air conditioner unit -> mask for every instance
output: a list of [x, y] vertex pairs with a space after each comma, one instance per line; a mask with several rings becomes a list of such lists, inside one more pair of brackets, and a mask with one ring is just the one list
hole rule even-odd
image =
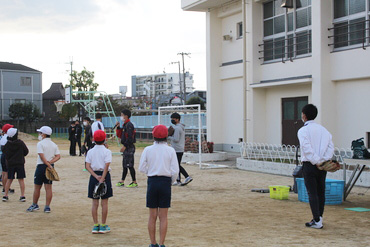
[[232, 36], [228, 35], [223, 35], [223, 39], [224, 41], [228, 41], [232, 40]]

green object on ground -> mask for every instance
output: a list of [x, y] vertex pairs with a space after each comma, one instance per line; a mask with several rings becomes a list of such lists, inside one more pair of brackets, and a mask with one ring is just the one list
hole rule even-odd
[[352, 208], [345, 208], [345, 210], [348, 210], [358, 212], [366, 212], [370, 211], [370, 209], [366, 208], [359, 207], [356, 207]]

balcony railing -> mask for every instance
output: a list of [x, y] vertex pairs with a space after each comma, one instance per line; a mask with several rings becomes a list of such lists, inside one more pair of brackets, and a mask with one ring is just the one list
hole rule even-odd
[[296, 34], [296, 36], [289, 37], [285, 39], [286, 38], [278, 38], [274, 40], [265, 40], [263, 44], [259, 44], [260, 49], [259, 54], [263, 55], [259, 57], [263, 62], [274, 61], [278, 61], [280, 58], [283, 63], [288, 60], [292, 61], [296, 58], [302, 55], [310, 54], [312, 50], [311, 31], [307, 33], [301, 34]]
[[327, 37], [332, 40], [329, 46], [332, 46], [334, 50], [338, 48], [347, 47], [359, 46], [361, 45], [363, 49], [366, 49], [366, 46], [369, 46], [369, 20], [365, 20], [355, 21], [357, 20], [350, 22], [335, 23], [332, 28], [328, 28], [329, 31], [333, 32], [333, 34]]

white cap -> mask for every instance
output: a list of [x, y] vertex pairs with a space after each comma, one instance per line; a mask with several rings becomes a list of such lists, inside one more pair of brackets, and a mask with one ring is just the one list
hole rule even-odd
[[43, 126], [39, 129], [37, 129], [37, 132], [41, 132], [42, 134], [51, 135], [52, 133], [52, 129], [48, 126]]
[[10, 128], [9, 130], [8, 128], [7, 135], [9, 137], [14, 137], [16, 135], [17, 131], [17, 129], [15, 128]]

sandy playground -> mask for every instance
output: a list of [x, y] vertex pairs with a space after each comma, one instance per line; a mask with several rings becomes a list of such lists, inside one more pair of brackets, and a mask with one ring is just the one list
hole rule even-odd
[[[345, 203], [337, 206], [326, 206], [324, 218], [324, 229], [320, 230], [305, 228], [304, 223], [311, 219], [309, 205], [298, 201], [296, 194], [291, 193], [288, 200], [283, 201], [270, 199], [268, 194], [253, 193], [249, 190], [253, 188], [268, 188], [268, 185], [291, 185], [293, 178], [242, 171], [235, 169], [223, 169], [201, 170], [195, 166], [183, 165], [195, 180], [186, 187], [173, 187], [172, 207], [169, 212], [169, 229], [166, 241], [167, 247], [256, 246], [370, 246], [370, 212], [356, 212], [343, 210], [347, 207], [363, 207], [370, 208], [370, 191], [366, 188], [355, 187]], [[19, 202], [19, 186], [16, 180], [12, 186], [17, 192], [9, 196], [9, 202], [0, 202], [0, 246], [148, 246], [149, 240], [147, 229], [148, 210], [145, 206], [146, 176], [138, 173], [139, 188], [114, 188], [114, 197], [109, 200], [109, 208], [108, 223], [112, 230], [109, 234], [91, 234], [92, 220], [90, 212], [91, 200], [87, 198], [88, 173], [83, 171], [84, 157], [69, 157], [68, 152], [69, 143], [64, 140], [56, 140], [61, 150], [62, 158], [55, 166], [62, 180], [53, 184], [54, 197], [51, 206], [52, 213], [46, 214], [42, 211], [29, 213], [25, 211], [32, 202], [33, 177], [36, 161], [36, 140], [26, 140], [30, 152], [26, 164], [26, 203]], [[122, 172], [121, 164], [122, 156], [114, 155], [112, 166], [112, 179], [115, 184], [119, 180]], [[42, 210], [45, 202], [45, 193], [43, 189], [39, 204]], [[136, 151], [135, 162], [137, 168], [142, 148]], [[111, 151], [118, 152], [118, 146], [111, 145]], [[129, 175], [127, 181], [131, 180]]]

